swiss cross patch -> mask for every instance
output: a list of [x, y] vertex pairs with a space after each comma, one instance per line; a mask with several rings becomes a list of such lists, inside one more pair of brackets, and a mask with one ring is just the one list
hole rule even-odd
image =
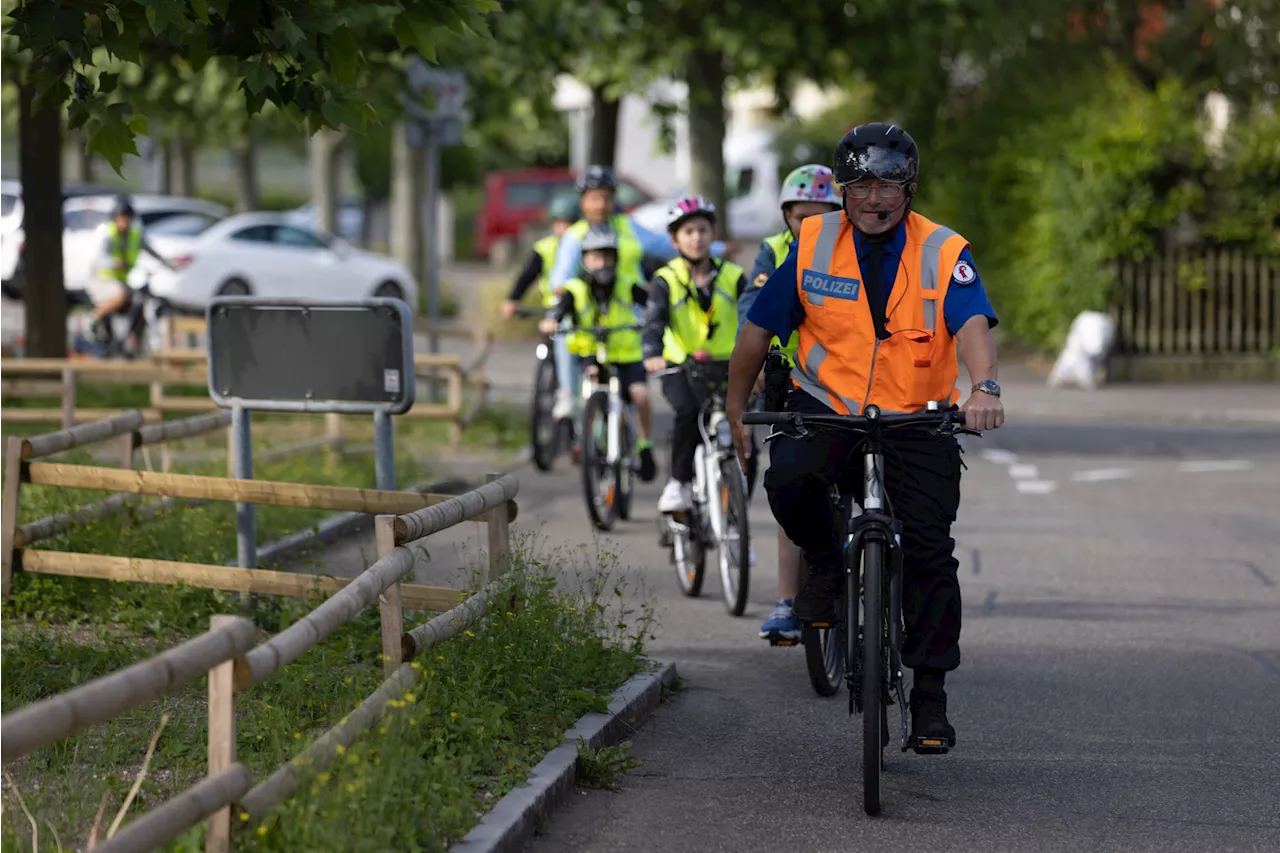
[[955, 265], [952, 276], [952, 281], [960, 285], [968, 285], [974, 282], [976, 278], [976, 273], [972, 266], [964, 260], [960, 260]]
[[770, 276], [766, 273], [761, 273], [756, 276], [754, 282], [754, 286], [758, 287], [762, 287], [767, 281]]

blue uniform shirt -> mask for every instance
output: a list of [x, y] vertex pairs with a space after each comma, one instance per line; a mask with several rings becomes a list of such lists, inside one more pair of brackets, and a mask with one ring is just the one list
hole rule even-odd
[[[804, 306], [797, 289], [798, 240], [792, 243], [787, 257], [762, 286], [750, 307], [747, 319], [777, 336], [779, 340], [786, 341], [803, 320]], [[958, 257], [974, 271], [969, 283], [961, 283], [953, 278], [948, 288], [943, 307], [944, 322], [952, 336], [972, 317], [980, 315], [988, 318], [989, 327], [994, 327], [998, 321], [967, 246]], [[900, 223], [885, 248], [883, 263], [883, 280], [892, 291], [905, 242], [905, 226]], [[855, 249], [861, 258], [866, 250], [863, 236], [854, 230]]]

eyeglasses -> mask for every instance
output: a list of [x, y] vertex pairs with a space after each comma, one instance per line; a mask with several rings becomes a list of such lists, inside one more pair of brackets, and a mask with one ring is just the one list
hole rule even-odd
[[878, 183], [870, 184], [861, 182], [840, 185], [847, 196], [856, 199], [867, 199], [874, 189], [881, 199], [896, 199], [902, 195], [904, 188], [902, 184], [886, 183]]

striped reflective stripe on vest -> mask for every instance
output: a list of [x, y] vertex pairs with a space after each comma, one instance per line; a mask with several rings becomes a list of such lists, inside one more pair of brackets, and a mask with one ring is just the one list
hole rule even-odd
[[[819, 217], [821, 224], [812, 259], [812, 269], [816, 272], [829, 275], [844, 215], [843, 211], [836, 211], [831, 213], [823, 214]], [[807, 297], [810, 304], [817, 305], [823, 305], [826, 297], [820, 294], [808, 293]]]
[[926, 239], [922, 247], [921, 264], [921, 287], [925, 294], [923, 301], [923, 312], [926, 329], [931, 332], [937, 332], [937, 293], [939, 277], [938, 269], [941, 251], [946, 241], [952, 237], [957, 236], [956, 232], [944, 226], [938, 226]]

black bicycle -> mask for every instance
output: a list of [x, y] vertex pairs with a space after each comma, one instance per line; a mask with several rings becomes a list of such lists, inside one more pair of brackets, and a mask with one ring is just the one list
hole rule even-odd
[[[887, 706], [900, 705], [902, 751], [944, 753], [949, 747], [940, 740], [926, 739], [910, 743], [910, 724], [900, 660], [902, 636], [902, 577], [901, 524], [894, 516], [885, 488], [884, 465], [885, 435], [889, 429], [918, 428], [940, 436], [980, 433], [964, 428], [964, 413], [954, 409], [940, 410], [935, 402], [925, 411], [905, 414], [884, 414], [874, 405], [865, 407], [863, 415], [812, 414], [796, 412], [747, 412], [743, 423], [778, 426], [765, 441], [784, 435], [804, 439], [816, 428], [856, 432], [865, 437], [860, 447], [864, 455], [864, 490], [862, 512], [855, 515], [853, 491], [834, 486], [831, 497], [835, 506], [839, 540], [843, 545], [845, 585], [835, 622], [810, 622], [806, 642], [822, 640], [821, 654], [806, 654], [816, 689], [820, 687], [816, 664], [834, 694], [839, 685], [835, 680], [842, 664], [850, 695], [849, 714], [863, 714], [864, 811], [871, 816], [880, 813], [883, 748], [890, 743]], [[834, 652], [842, 644], [842, 655]]]
[[[531, 448], [533, 461], [538, 470], [545, 472], [550, 471], [559, 453], [571, 444], [573, 427], [571, 419], [556, 419], [553, 414], [559, 384], [554, 354], [553, 335], [543, 334], [535, 349], [535, 370], [533, 394], [531, 405]], [[525, 318], [546, 316], [545, 309], [518, 308], [514, 316]]]

